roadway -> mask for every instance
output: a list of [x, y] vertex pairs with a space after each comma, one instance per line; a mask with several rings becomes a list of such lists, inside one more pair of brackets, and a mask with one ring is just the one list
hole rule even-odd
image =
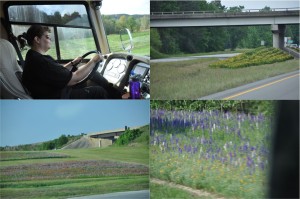
[[216, 58], [223, 59], [235, 56], [241, 53], [231, 53], [229, 54], [219, 54], [207, 55], [197, 56], [181, 57], [164, 58], [158, 59], [152, 59], [151, 58], [150, 63], [155, 63], [172, 62], [185, 61], [190, 60], [204, 58]]
[[69, 199], [149, 199], [150, 197], [150, 191], [148, 190], [140, 190], [142, 191], [137, 191], [121, 192], [106, 194], [97, 195], [87, 196], [71, 198]]
[[299, 100], [299, 71], [296, 71], [284, 74], [262, 80], [241, 86], [231, 89], [200, 98], [200, 100], [206, 100], [211, 99], [218, 100], [216, 99], [231, 100]]

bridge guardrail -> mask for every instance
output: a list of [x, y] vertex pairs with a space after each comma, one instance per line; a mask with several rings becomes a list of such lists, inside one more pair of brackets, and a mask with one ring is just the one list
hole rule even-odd
[[223, 11], [224, 10], [216, 11], [183, 11], [165, 12], [151, 12], [150, 15], [191, 15], [211, 13], [239, 13], [256, 12], [274, 12], [291, 11], [295, 11], [300, 10], [300, 7], [296, 7], [292, 8], [272, 8], [271, 10], [255, 9], [244, 9], [240, 11], [229, 11], [231, 10]]

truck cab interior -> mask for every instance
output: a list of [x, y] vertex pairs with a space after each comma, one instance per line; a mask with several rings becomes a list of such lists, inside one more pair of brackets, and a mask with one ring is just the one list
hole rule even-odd
[[[47, 53], [55, 59], [58, 63], [63, 64], [70, 62], [75, 58], [84, 55], [89, 52], [80, 64], [85, 64], [93, 57], [93, 53], [99, 52], [103, 55], [104, 59], [92, 72], [98, 72], [112, 84], [119, 91], [130, 98], [130, 90], [129, 83], [132, 75], [137, 76], [139, 81], [141, 98], [146, 99], [150, 99], [150, 56], [132, 52], [134, 44], [131, 33], [126, 27], [119, 31], [119, 35], [113, 37], [106, 34], [106, 25], [103, 20], [103, 15], [100, 13], [103, 8], [102, 4], [109, 4], [109, 0], [87, 1], [46, 1], [1, 1], [1, 7], [0, 58], [0, 69], [1, 99], [32, 99], [29, 93], [22, 83], [22, 77], [23, 65], [26, 54], [30, 48], [26, 44], [26, 40], [22, 36], [32, 24], [37, 24], [50, 27], [52, 44], [51, 48]], [[113, 38], [109, 41], [108, 37]], [[150, 42], [146, 43], [149, 47]]]

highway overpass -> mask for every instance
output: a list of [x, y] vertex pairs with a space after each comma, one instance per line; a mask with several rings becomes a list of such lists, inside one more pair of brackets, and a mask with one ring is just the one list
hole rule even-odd
[[242, 12], [219, 12], [197, 11], [164, 12], [154, 12], [150, 13], [151, 28], [160, 28], [183, 27], [197, 27], [232, 26], [242, 26], [265, 25], [271, 25], [271, 30], [273, 34], [273, 47], [280, 48], [284, 48], [284, 38], [285, 26], [289, 24], [299, 24], [299, 8], [281, 8], [279, 9], [275, 9], [271, 11], [251, 10], [245, 10]]
[[110, 130], [99, 132], [91, 133], [87, 134], [87, 136], [88, 138], [97, 142], [99, 143], [97, 144], [100, 148], [103, 147], [110, 145], [124, 133], [125, 133], [126, 129], [128, 129], [128, 128], [132, 130], [141, 128], [143, 126], [135, 127], [130, 127], [125, 126], [125, 128], [116, 129], [114, 130]]

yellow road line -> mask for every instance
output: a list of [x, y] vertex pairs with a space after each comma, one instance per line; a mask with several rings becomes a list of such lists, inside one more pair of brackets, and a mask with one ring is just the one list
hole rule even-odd
[[257, 90], [263, 88], [274, 84], [288, 79], [291, 78], [296, 77], [294, 76], [299, 76], [300, 74], [296, 74], [296, 75], [289, 76], [282, 79], [271, 82], [267, 84], [265, 84], [261, 86], [257, 87], [241, 92], [234, 95], [232, 95], [223, 99], [224, 100], [228, 100], [241, 95]]

